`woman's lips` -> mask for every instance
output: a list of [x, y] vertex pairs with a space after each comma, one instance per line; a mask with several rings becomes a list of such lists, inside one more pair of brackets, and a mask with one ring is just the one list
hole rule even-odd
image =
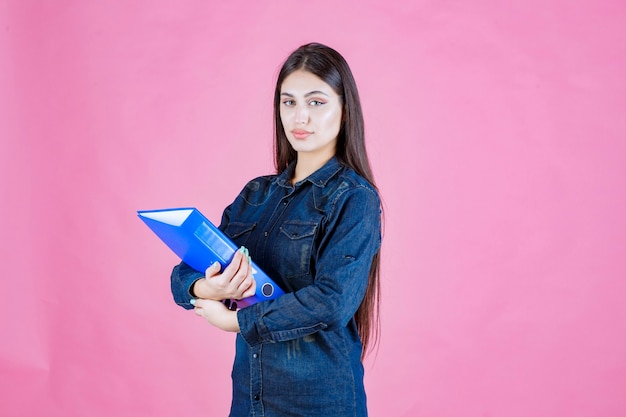
[[295, 129], [291, 131], [291, 132], [295, 138], [300, 140], [306, 138], [312, 134], [313, 133], [305, 130]]

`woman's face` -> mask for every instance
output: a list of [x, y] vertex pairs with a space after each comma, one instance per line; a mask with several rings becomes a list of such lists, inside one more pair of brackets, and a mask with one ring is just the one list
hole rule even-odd
[[328, 160], [335, 154], [337, 139], [340, 130], [342, 118], [342, 100], [328, 84], [314, 74], [303, 70], [297, 70], [285, 78], [281, 86], [280, 118], [287, 138], [294, 150], [299, 153], [299, 158], [303, 156]]

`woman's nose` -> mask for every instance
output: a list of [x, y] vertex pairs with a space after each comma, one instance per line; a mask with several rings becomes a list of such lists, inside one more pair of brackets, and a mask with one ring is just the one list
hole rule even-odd
[[296, 123], [298, 124], [302, 124], [306, 125], [308, 121], [309, 116], [308, 113], [308, 109], [306, 109], [306, 106], [297, 106], [296, 111]]

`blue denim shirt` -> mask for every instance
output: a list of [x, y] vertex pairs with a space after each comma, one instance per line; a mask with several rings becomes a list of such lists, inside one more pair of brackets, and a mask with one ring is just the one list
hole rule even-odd
[[[360, 176], [333, 158], [311, 176], [291, 186], [292, 165], [282, 174], [256, 178], [248, 183], [236, 199], [224, 212], [220, 228], [238, 245], [247, 246], [254, 261], [287, 293], [275, 300], [258, 303], [238, 311], [237, 316], [241, 331], [237, 336], [235, 361], [232, 373], [233, 389], [231, 416], [367, 416], [361, 359], [362, 347], [353, 316], [363, 299], [373, 256], [379, 249], [381, 237], [380, 202], [376, 191]], [[171, 283], [175, 302], [190, 310], [190, 287], [201, 275], [182, 262], [172, 272]]]

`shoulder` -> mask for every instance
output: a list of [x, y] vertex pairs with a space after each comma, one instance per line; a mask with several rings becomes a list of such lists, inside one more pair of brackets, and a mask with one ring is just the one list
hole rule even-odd
[[324, 230], [339, 228], [348, 234], [347, 230], [359, 230], [362, 236], [366, 236], [373, 241], [380, 240], [382, 219], [382, 209], [379, 194], [375, 187], [349, 167], [342, 167], [323, 189], [324, 195], [315, 199], [316, 208], [325, 214], [322, 224]]
[[370, 192], [378, 196], [378, 193], [374, 186], [371, 184], [364, 178], [351, 168], [344, 165], [339, 173], [339, 177], [348, 184], [351, 188], [360, 189], [364, 191]]
[[265, 176], [260, 176], [248, 181], [240, 192], [238, 198], [243, 200], [252, 205], [262, 204], [271, 195], [273, 187], [276, 183], [277, 179], [277, 175], [263, 175]]
[[271, 184], [276, 180], [277, 175], [263, 175], [265, 176], [260, 176], [252, 179], [246, 183], [242, 191], [242, 192], [254, 192], [258, 191], [267, 187]]
[[344, 165], [338, 175], [338, 182], [339, 188], [346, 192], [351, 192], [351, 194], [356, 194], [370, 197], [379, 200], [379, 194], [375, 187], [351, 168]]
[[335, 176], [327, 183], [324, 192], [326, 202], [331, 205], [331, 209], [348, 203], [360, 205], [365, 204], [377, 210], [380, 208], [380, 199], [379, 194], [376, 188], [351, 168], [346, 166], [342, 166]]

